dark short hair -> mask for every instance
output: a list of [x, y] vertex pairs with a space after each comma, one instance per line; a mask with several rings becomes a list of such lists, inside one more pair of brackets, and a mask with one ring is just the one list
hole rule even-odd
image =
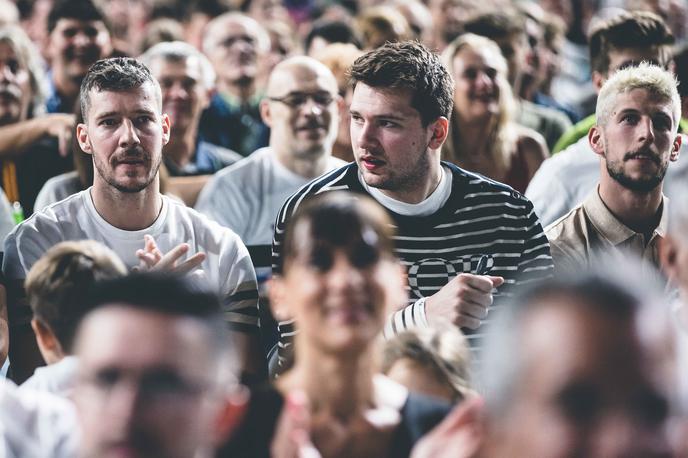
[[88, 293], [86, 302], [92, 311], [115, 305], [177, 317], [195, 319], [207, 328], [212, 339], [211, 347], [219, 354], [224, 354], [228, 349], [228, 340], [225, 321], [222, 316], [221, 303], [217, 292], [209, 288], [207, 284], [193, 281], [186, 276], [150, 272], [134, 273], [126, 276], [102, 282], [94, 286]]
[[388, 43], [359, 57], [350, 68], [350, 83], [354, 86], [360, 82], [374, 88], [387, 89], [406, 89], [412, 92], [411, 106], [419, 112], [422, 123], [426, 126], [441, 116], [449, 119], [453, 108], [453, 99], [454, 83], [452, 77], [442, 63], [439, 57], [422, 44], [416, 41], [404, 41], [406, 42]]
[[158, 84], [147, 67], [142, 63], [136, 59], [125, 57], [118, 57], [99, 60], [91, 66], [82, 82], [80, 92], [80, 98], [82, 114], [84, 120], [88, 120], [88, 111], [90, 107], [90, 90], [103, 91], [126, 91], [137, 88], [148, 82], [159, 88]]
[[494, 40], [498, 40], [525, 33], [525, 25], [524, 16], [516, 10], [510, 9], [502, 11], [493, 11], [481, 13], [473, 16], [464, 24], [464, 32], [479, 35]]
[[73, 19], [81, 21], [101, 21], [109, 29], [108, 23], [105, 16], [99, 8], [90, 0], [56, 0], [52, 7], [47, 19], [48, 33], [52, 33], [60, 19]]
[[[296, 211], [288, 223], [286, 230], [283, 251], [283, 261], [286, 266], [299, 252], [298, 242], [304, 237], [303, 233], [297, 233], [300, 226], [307, 225], [309, 237], [318, 244], [324, 244], [339, 248], [345, 248], [350, 247], [362, 239], [368, 244], [373, 244], [383, 256], [394, 256], [394, 231], [392, 223], [386, 211], [376, 202], [369, 198], [362, 196], [355, 196], [349, 193], [334, 191], [315, 196], [304, 202]], [[366, 234], [372, 231], [375, 240], [366, 240]]]
[[355, 45], [360, 48], [360, 42], [353, 28], [347, 23], [340, 21], [320, 21], [313, 24], [313, 27], [306, 37], [304, 50], [308, 50], [313, 40], [317, 37], [321, 37], [329, 43], [350, 43]]
[[662, 18], [654, 13], [642, 11], [623, 12], [592, 27], [589, 36], [589, 43], [591, 70], [596, 71], [604, 75], [608, 74], [610, 61], [609, 57], [610, 51], [629, 48], [643, 48], [653, 46], [659, 47], [659, 65], [666, 66], [671, 59], [671, 46], [675, 41], [672, 33]]

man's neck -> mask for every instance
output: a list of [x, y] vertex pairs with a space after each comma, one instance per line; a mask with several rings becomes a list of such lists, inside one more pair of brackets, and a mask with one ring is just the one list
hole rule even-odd
[[241, 84], [237, 84], [236, 82], [224, 80], [220, 80], [218, 83], [218, 91], [229, 95], [239, 100], [243, 104], [247, 103], [255, 93], [255, 80], [247, 81]]
[[111, 225], [122, 230], [134, 231], [148, 228], [155, 222], [159, 215], [162, 207], [162, 199], [159, 190], [159, 178], [155, 179], [146, 189], [136, 193], [124, 193], [117, 190], [96, 176], [91, 191], [91, 197], [95, 207], [100, 216]]
[[[661, 218], [660, 208], [662, 203], [662, 185], [657, 186], [654, 190], [646, 193], [633, 191], [624, 187], [616, 181], [607, 176], [606, 179], [601, 180], [599, 188], [599, 195], [602, 201], [616, 218], [627, 227], [637, 233], [646, 234], [651, 233], [657, 226]], [[601, 173], [607, 173], [605, 168]]]
[[383, 194], [395, 200], [408, 204], [418, 204], [428, 198], [437, 188], [441, 180], [442, 174], [442, 169], [439, 160], [435, 161], [431, 161], [428, 165], [428, 172], [424, 177], [420, 177], [412, 183], [407, 183], [404, 189], [395, 190], [379, 189]]
[[324, 174], [327, 170], [328, 163], [331, 155], [324, 152], [315, 157], [300, 158], [288, 153], [273, 148], [273, 150], [277, 159], [282, 165], [295, 174], [308, 179], [314, 178]]
[[197, 129], [195, 128], [190, 128], [185, 132], [181, 132], [176, 135], [172, 135], [168, 144], [164, 146], [163, 153], [166, 159], [170, 160], [180, 168], [182, 168], [192, 160], [196, 151]]
[[64, 106], [71, 107], [74, 105], [78, 96], [80, 89], [79, 83], [65, 76], [63, 77], [58, 76], [58, 72], [53, 72], [53, 82], [56, 91], [60, 98], [62, 99]]
[[278, 388], [285, 394], [297, 389], [304, 391], [308, 398], [312, 413], [329, 413], [336, 418], [347, 419], [360, 414], [374, 406], [373, 373], [372, 363], [365, 355], [354, 355], [346, 360], [342, 358], [327, 354], [311, 346], [301, 348], [309, 355], [304, 355], [302, 351], [298, 357], [296, 366], [288, 373], [283, 376], [278, 383]]

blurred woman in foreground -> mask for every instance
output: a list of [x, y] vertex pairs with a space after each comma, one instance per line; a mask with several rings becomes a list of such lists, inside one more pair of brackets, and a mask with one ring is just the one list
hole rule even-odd
[[303, 204], [290, 222], [285, 238], [283, 276], [274, 279], [270, 289], [271, 303], [278, 319], [289, 317], [296, 319], [298, 330], [295, 340], [295, 365], [277, 380], [275, 387], [254, 394], [242, 429], [227, 449], [242, 456], [297, 457], [309, 450], [317, 457], [407, 457], [414, 443], [445, 416], [449, 405], [414, 394], [384, 376], [376, 375], [375, 347], [388, 314], [405, 303], [403, 271], [393, 252], [392, 225], [384, 210], [368, 198], [335, 192], [326, 194]]

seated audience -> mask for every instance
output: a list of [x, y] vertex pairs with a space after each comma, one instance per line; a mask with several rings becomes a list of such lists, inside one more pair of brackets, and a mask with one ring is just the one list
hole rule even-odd
[[[23, 280], [31, 267], [50, 247], [61, 241], [90, 239], [98, 241], [113, 249], [128, 267], [167, 269], [185, 272], [193, 271], [192, 275], [204, 278], [222, 294], [225, 320], [233, 331], [247, 371], [252, 374], [261, 374], [264, 368], [259, 336], [256, 279], [247, 250], [236, 234], [160, 193], [158, 172], [162, 159], [162, 150], [170, 135], [169, 116], [161, 112], [162, 104], [159, 84], [144, 65], [131, 58], [101, 60], [92, 67], [84, 80], [81, 99], [84, 123], [78, 125], [76, 135], [82, 150], [92, 155], [94, 171], [93, 186], [39, 212], [16, 228], [6, 239], [3, 272], [12, 285]], [[9, 337], [19, 339], [26, 336], [22, 331], [28, 323], [26, 309], [17, 300], [22, 291], [14, 290], [9, 301], [10, 324], [16, 327]], [[28, 351], [34, 347], [30, 341], [20, 341], [15, 345], [10, 344], [10, 351]], [[25, 357], [12, 362], [32, 365], [31, 358]], [[26, 376], [26, 369], [33, 371], [33, 367], [25, 367], [20, 376]]]
[[35, 198], [44, 181], [70, 168], [71, 160], [60, 155], [58, 143], [65, 148], [74, 126], [74, 116], [65, 113], [44, 115], [46, 91], [45, 87], [45, 77], [40, 57], [37, 50], [23, 31], [17, 26], [2, 26], [0, 30], [0, 64], [4, 70], [2, 75], [3, 93], [3, 102], [0, 106], [0, 152], [2, 175], [0, 183], [5, 194], [11, 203], [18, 202], [27, 216], [32, 213]]
[[545, 139], [548, 149], [551, 150], [556, 142], [567, 129], [571, 127], [571, 123], [565, 114], [557, 110], [538, 105], [520, 97], [526, 74], [533, 74], [532, 63], [533, 59], [532, 52], [528, 43], [525, 20], [517, 11], [506, 6], [503, 8], [478, 14], [465, 24], [465, 32], [472, 33], [486, 37], [496, 42], [508, 64], [508, 80], [511, 86], [516, 102], [515, 118], [516, 122], [541, 134]]
[[200, 135], [203, 140], [235, 151], [243, 156], [247, 156], [257, 149], [268, 145], [269, 128], [262, 122], [259, 111], [259, 103], [262, 97], [262, 88], [258, 87], [260, 76], [261, 62], [270, 47], [270, 39], [264, 28], [251, 17], [233, 12], [218, 16], [208, 23], [205, 29], [203, 40], [203, 50], [213, 65], [217, 76], [217, 92], [212, 98], [209, 107], [203, 114], [200, 124]]
[[263, 120], [270, 128], [270, 143], [268, 147], [260, 149], [247, 158], [215, 175], [201, 193], [196, 208], [222, 225], [231, 228], [247, 246], [271, 246], [274, 223], [281, 206], [289, 196], [312, 179], [343, 165], [342, 161], [331, 157], [332, 146], [337, 135], [339, 107], [342, 103], [334, 77], [327, 67], [312, 58], [301, 56], [285, 60], [274, 69], [269, 80], [265, 96], [260, 105]]
[[239, 388], [234, 371], [238, 369], [234, 360], [226, 329], [222, 324], [222, 312], [217, 295], [199, 288], [188, 279], [147, 275], [130, 276], [110, 281], [99, 286], [89, 300], [92, 311], [83, 319], [74, 342], [75, 353], [80, 361], [73, 398], [76, 405], [80, 428], [80, 456], [195, 457], [214, 457], [214, 450], [240, 419], [246, 396]]
[[636, 67], [629, 67], [614, 74], [602, 86], [597, 100], [596, 123], [591, 129], [588, 136], [591, 148], [600, 157], [600, 182], [583, 202], [546, 229], [556, 270], [577, 270], [592, 266], [604, 258], [619, 257], [620, 262], [628, 252], [658, 266], [659, 262], [658, 250], [659, 240], [666, 235], [668, 217], [667, 200], [662, 193], [664, 176], [671, 162], [678, 160], [682, 136], [677, 133], [681, 110], [681, 105], [674, 76], [659, 67], [643, 63]]
[[384, 374], [412, 391], [439, 398], [451, 403], [458, 402], [473, 394], [471, 387], [470, 351], [465, 338], [459, 330], [447, 323], [446, 325], [433, 328], [417, 328], [395, 335], [384, 343], [381, 368]]
[[346, 193], [328, 193], [303, 205], [290, 221], [284, 244], [284, 272], [270, 287], [271, 302], [276, 316], [296, 318], [300, 330], [295, 339], [295, 366], [277, 380], [275, 385], [253, 395], [244, 423], [224, 449], [228, 456], [257, 457], [280, 456], [300, 456], [288, 452], [299, 447], [297, 434], [301, 432], [324, 457], [405, 457], [418, 439], [444, 417], [449, 405], [412, 393], [381, 375], [375, 375], [375, 342], [382, 330], [388, 313], [404, 303], [403, 271], [393, 253], [392, 222], [383, 210], [368, 198], [358, 198]]
[[[417, 326], [427, 327], [448, 320], [468, 332], [469, 344], [478, 346], [489, 307], [499, 307], [497, 298], [511, 293], [522, 284], [547, 278], [553, 272], [548, 243], [529, 202], [522, 195], [508, 187], [440, 160], [440, 150], [447, 136], [453, 101], [453, 80], [437, 56], [418, 42], [389, 43], [358, 58], [350, 71], [354, 90], [350, 107], [352, 145], [356, 161], [321, 177], [298, 191], [286, 201], [277, 219], [273, 243], [273, 275], [280, 275], [282, 264], [281, 249], [284, 228], [292, 214], [304, 202], [314, 195], [336, 190], [371, 196], [387, 209], [397, 228], [396, 253], [408, 270], [409, 305], [390, 316], [386, 334], [390, 335]], [[288, 341], [295, 329], [288, 323], [281, 323], [280, 328], [282, 339], [280, 350], [286, 350]]]
[[[568, 212], [585, 199], [599, 180], [599, 159], [590, 146], [588, 138], [589, 129], [596, 123], [593, 115], [579, 122], [559, 143], [554, 152], [564, 149], [544, 162], [534, 177], [526, 192], [526, 196], [532, 200], [535, 210], [545, 227]], [[634, 12], [618, 14], [596, 26], [590, 38], [590, 52], [592, 73], [596, 91], [600, 89], [605, 80], [619, 70], [646, 61], [666, 68], [670, 66], [672, 35], [665, 23], [658, 17], [649, 13]], [[688, 162], [680, 161], [669, 169], [666, 182], [666, 194], [672, 196], [671, 188], [674, 182], [685, 180], [688, 173]]]
[[113, 251], [93, 241], [86, 240], [75, 242], [62, 242], [52, 247], [36, 262], [28, 273], [25, 283], [26, 294], [33, 313], [32, 326], [40, 352], [48, 366], [40, 368], [20, 387], [49, 392], [67, 397], [71, 394], [75, 379], [77, 360], [72, 354], [72, 345], [76, 329], [84, 315], [89, 312], [85, 297], [90, 288], [98, 282], [125, 275], [127, 271], [125, 266]]
[[343, 99], [343, 103], [339, 104], [339, 124], [337, 137], [332, 148], [332, 155], [347, 162], [352, 162], [354, 159], [351, 142], [350, 129], [350, 117], [349, 108], [351, 101], [353, 91], [349, 84], [348, 72], [354, 61], [364, 53], [353, 44], [334, 43], [324, 47], [324, 48], [315, 54], [315, 58], [327, 66], [336, 78], [338, 87], [339, 94]]
[[659, 457], [679, 456], [670, 442], [669, 428], [675, 421], [674, 355], [670, 350], [674, 334], [666, 331], [670, 326], [667, 310], [661, 304], [647, 299], [647, 284], [642, 295], [628, 285], [598, 277], [570, 277], [553, 281], [521, 294], [513, 301], [513, 306], [502, 309], [487, 337], [480, 382], [484, 389], [484, 409], [477, 403], [461, 405], [414, 450], [413, 458], [522, 457], [574, 456], [597, 458], [626, 456]]
[[547, 147], [541, 135], [534, 131], [516, 124], [512, 118], [514, 105], [513, 97], [507, 79], [507, 65], [497, 45], [489, 39], [471, 34], [464, 34], [448, 45], [443, 54], [443, 61], [454, 77], [454, 107], [448, 136], [442, 150], [442, 158], [456, 164], [465, 169], [507, 184], [524, 193], [528, 183], [548, 154]]
[[208, 107], [215, 82], [215, 74], [212, 66], [206, 57], [192, 46], [186, 43], [180, 41], [159, 43], [148, 50], [138, 58], [150, 68], [152, 75], [161, 85], [163, 110], [171, 119], [170, 141], [163, 147], [163, 160], [165, 167], [171, 178], [168, 183], [171, 192], [179, 196], [189, 205], [194, 204], [200, 191], [212, 174], [237, 161], [243, 157], [235, 152], [202, 140], [199, 136], [199, 123], [204, 109]]

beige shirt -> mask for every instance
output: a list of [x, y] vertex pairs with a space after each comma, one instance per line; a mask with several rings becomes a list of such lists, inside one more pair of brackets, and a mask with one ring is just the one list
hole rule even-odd
[[621, 261], [630, 254], [643, 260], [655, 267], [659, 267], [658, 247], [660, 239], [666, 235], [668, 222], [668, 199], [663, 195], [661, 220], [646, 243], [644, 234], [636, 233], [618, 220], [604, 204], [597, 189], [587, 197], [585, 201], [577, 206], [566, 215], [554, 222], [544, 230], [549, 241], [556, 271], [569, 270], [577, 270], [595, 265], [595, 260], [608, 264], [616, 258]]

